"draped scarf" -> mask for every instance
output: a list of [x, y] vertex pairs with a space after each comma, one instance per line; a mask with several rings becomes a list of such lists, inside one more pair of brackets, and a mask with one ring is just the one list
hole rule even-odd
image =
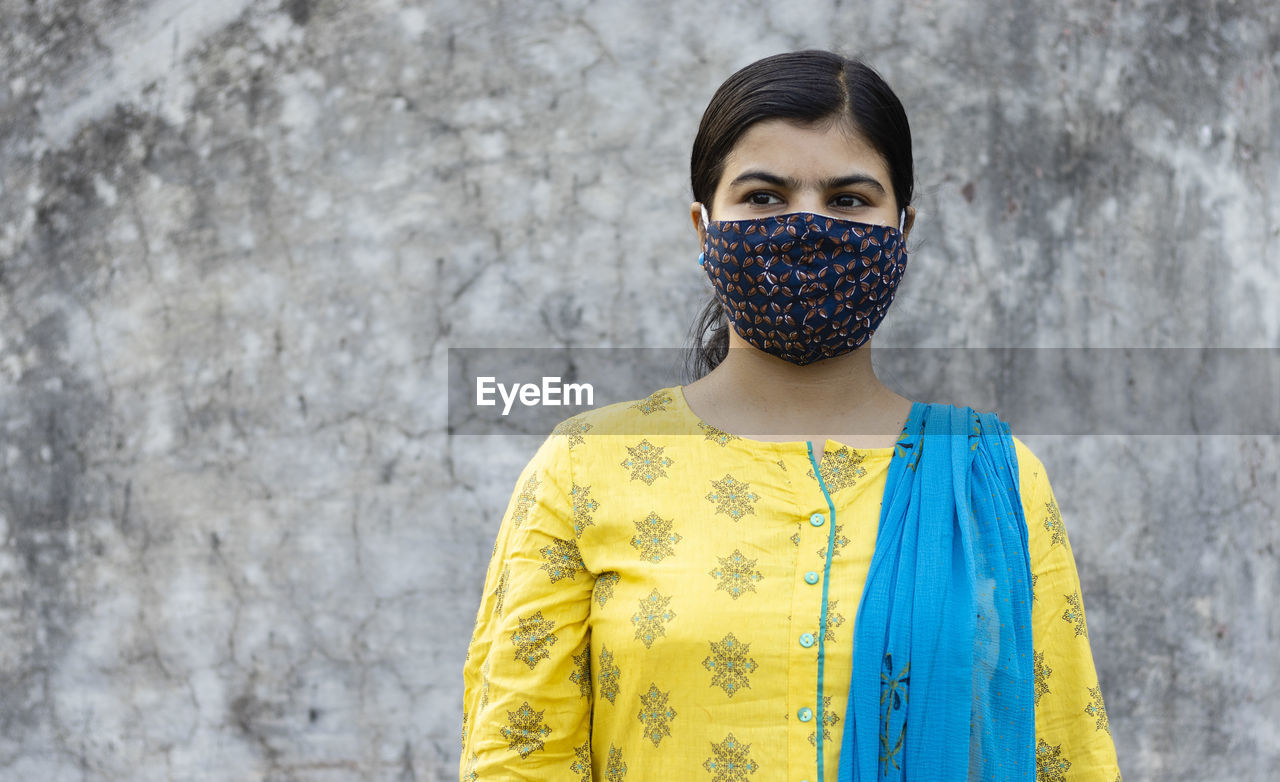
[[990, 780], [1035, 781], [1033, 658], [1030, 611], [1031, 591], [1027, 530], [1019, 492], [1017, 465], [1010, 428], [993, 413], [979, 413], [968, 407], [915, 402], [889, 467], [877, 539], [854, 626], [853, 666], [839, 765], [839, 782]]

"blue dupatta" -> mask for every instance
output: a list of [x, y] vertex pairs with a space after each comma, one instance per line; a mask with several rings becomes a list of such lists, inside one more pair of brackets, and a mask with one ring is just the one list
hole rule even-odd
[[914, 404], [889, 468], [875, 549], [855, 621], [852, 676], [839, 765], [839, 782], [988, 780], [1035, 781], [1033, 658], [1030, 611], [1031, 593], [1027, 530], [1020, 497], [1016, 457], [1009, 425], [992, 414], [944, 404]]

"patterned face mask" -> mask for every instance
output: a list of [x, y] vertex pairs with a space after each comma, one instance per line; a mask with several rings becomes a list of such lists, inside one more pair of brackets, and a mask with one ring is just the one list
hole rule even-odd
[[861, 347], [872, 335], [892, 301], [907, 260], [901, 229], [906, 217], [904, 209], [899, 227], [875, 225], [802, 212], [752, 219], [710, 222], [704, 205], [702, 217], [707, 231], [701, 261], [737, 333], [752, 346], [799, 366], [841, 355]]

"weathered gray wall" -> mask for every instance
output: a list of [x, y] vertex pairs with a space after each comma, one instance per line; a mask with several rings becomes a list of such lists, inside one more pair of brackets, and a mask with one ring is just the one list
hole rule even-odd
[[[1280, 347], [1280, 19], [1275, 2], [1056, 1], [1052, 2], [454, 2], [287, 0], [283, 3], [0, 0], [0, 696], [0, 778], [7, 780], [444, 780], [456, 773], [461, 666], [497, 521], [535, 439], [444, 435], [447, 346], [678, 345], [708, 290], [687, 218], [687, 154], [700, 112], [715, 86], [735, 68], [777, 50], [832, 46], [865, 56], [899, 91], [915, 127], [920, 209], [911, 268], [879, 339], [881, 345], [1184, 346]], [[1027, 437], [1051, 471], [1082, 572], [1093, 645], [1126, 780], [1270, 780], [1280, 777], [1278, 437]]]

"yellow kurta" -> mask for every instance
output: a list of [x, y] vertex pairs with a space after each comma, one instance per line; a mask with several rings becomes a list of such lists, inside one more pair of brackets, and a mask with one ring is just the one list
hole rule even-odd
[[[873, 552], [892, 448], [854, 449], [832, 440], [811, 447], [835, 511], [833, 519], [804, 442], [766, 442], [727, 434], [700, 420], [688, 407], [679, 385], [638, 400], [606, 406], [564, 420], [545, 441], [521, 473], [498, 531], [464, 671], [461, 780], [606, 780], [818, 781], [818, 754], [823, 756], [823, 782], [836, 779], [852, 662], [852, 625]], [[1062, 519], [1041, 461], [1015, 436], [1021, 497], [1028, 525], [1033, 594], [1037, 780], [1119, 780], [1116, 759], [1088, 640], [1077, 572]], [[826, 612], [822, 605], [824, 573], [828, 574]], [[818, 692], [820, 654], [823, 660], [822, 693]]]

